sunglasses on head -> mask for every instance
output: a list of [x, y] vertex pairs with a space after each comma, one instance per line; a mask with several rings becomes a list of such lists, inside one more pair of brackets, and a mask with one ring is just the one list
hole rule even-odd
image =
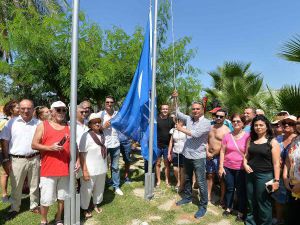
[[64, 108], [55, 108], [56, 112], [61, 113], [61, 112], [65, 113], [66, 111], [66, 109]]
[[282, 124], [284, 126], [288, 125], [289, 126], [293, 126], [297, 124], [294, 122], [289, 122], [283, 121]]

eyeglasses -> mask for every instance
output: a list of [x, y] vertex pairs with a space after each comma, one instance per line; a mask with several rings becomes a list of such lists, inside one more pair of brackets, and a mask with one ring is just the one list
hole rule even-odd
[[293, 122], [282, 122], [283, 127], [284, 126], [288, 125], [289, 126], [295, 126], [297, 124]]
[[233, 125], [235, 123], [241, 123], [243, 121], [239, 120], [234, 120], [232, 121]]
[[104, 103], [109, 104], [114, 104], [114, 102], [112, 101], [107, 101]]
[[84, 114], [88, 113], [88, 111], [80, 111], [80, 114]]
[[224, 116], [218, 115], [216, 115], [217, 120], [218, 119], [220, 119], [224, 118]]
[[200, 108], [192, 108], [192, 110], [200, 110]]
[[66, 111], [66, 109], [64, 108], [55, 108], [56, 112], [61, 113], [61, 112], [65, 113]]
[[101, 123], [101, 121], [94, 121], [96, 122], [91, 122], [91, 124], [95, 124], [96, 126], [96, 124], [100, 125]]

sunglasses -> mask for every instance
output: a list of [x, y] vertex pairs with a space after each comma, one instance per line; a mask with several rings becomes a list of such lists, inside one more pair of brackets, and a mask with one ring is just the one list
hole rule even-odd
[[61, 113], [62, 111], [64, 114], [67, 110], [64, 108], [55, 108], [56, 112]]
[[224, 117], [225, 116], [217, 115], [216, 114], [216, 118], [219, 119], [223, 119]]
[[281, 127], [281, 125], [277, 123], [278, 124], [272, 124], [273, 127]]
[[192, 108], [192, 110], [200, 110], [200, 108]]
[[297, 124], [293, 122], [282, 122], [283, 127], [284, 126], [288, 125], [289, 126], [295, 126]]
[[84, 114], [88, 113], [88, 111], [80, 111], [80, 114]]
[[233, 120], [232, 123], [235, 123], [233, 124], [237, 123], [241, 123], [243, 121], [239, 120]]

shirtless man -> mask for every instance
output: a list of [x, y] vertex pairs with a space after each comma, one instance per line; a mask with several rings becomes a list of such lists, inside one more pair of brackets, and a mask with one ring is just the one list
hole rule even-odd
[[[219, 155], [221, 147], [221, 143], [224, 136], [226, 134], [230, 132], [230, 130], [225, 124], [224, 126], [224, 122], [226, 115], [226, 111], [222, 109], [219, 109], [216, 113], [215, 123], [211, 128], [208, 138], [207, 156], [206, 167], [207, 176], [208, 194], [208, 200], [211, 201], [211, 193], [213, 185], [214, 179], [215, 174], [218, 173], [219, 163]], [[225, 192], [225, 185], [223, 179], [220, 179], [221, 191], [221, 195], [220, 204], [222, 205]]]

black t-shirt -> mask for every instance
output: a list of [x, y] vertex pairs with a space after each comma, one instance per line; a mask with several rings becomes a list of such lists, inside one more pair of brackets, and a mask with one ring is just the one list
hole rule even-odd
[[170, 139], [171, 135], [169, 133], [170, 131], [174, 126], [175, 125], [173, 120], [172, 117], [167, 117], [166, 119], [162, 119], [159, 115], [158, 117], [157, 122], [157, 139], [158, 147], [160, 148], [164, 148], [168, 146], [169, 144]]
[[271, 172], [273, 171], [272, 152], [272, 147], [270, 143], [256, 144], [254, 142], [250, 142], [250, 145], [248, 150], [249, 158], [248, 162], [249, 166], [253, 169], [254, 172]]

